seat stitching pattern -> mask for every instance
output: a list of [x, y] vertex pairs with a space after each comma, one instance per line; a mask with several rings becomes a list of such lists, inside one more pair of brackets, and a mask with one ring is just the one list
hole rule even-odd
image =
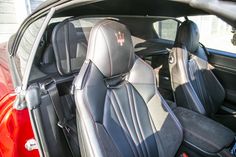
[[[139, 126], [137, 122], [137, 116], [134, 110], [135, 103], [134, 101], [134, 97], [132, 95], [132, 91], [130, 91], [130, 88], [129, 90], [126, 84], [126, 88], [128, 92], [128, 94], [129, 96], [132, 101], [130, 104], [131, 107], [130, 107], [132, 111], [131, 114], [134, 118], [132, 119], [134, 119], [133, 124], [134, 122], [134, 129], [135, 127], [137, 137], [139, 141], [139, 144], [141, 144], [144, 139], [143, 138], [141, 134], [140, 135], [140, 130]], [[144, 155], [144, 150], [143, 145], [140, 145], [142, 152], [141, 150], [142, 155], [140, 156], [144, 156], [145, 154]]]
[[[133, 107], [130, 107], [130, 113], [133, 124], [135, 131], [136, 136], [140, 144], [140, 141], [141, 143], [140, 136], [138, 136], [138, 133], [136, 125], [133, 123], [137, 122], [135, 120], [135, 116], [133, 111]], [[129, 106], [134, 106], [134, 102], [131, 95], [129, 90], [126, 84], [125, 83], [125, 87], [127, 91], [128, 96], [129, 104], [132, 104]], [[138, 153], [142, 153], [141, 157], [142, 155], [143, 157], [143, 152], [140, 152]]]
[[[207, 100], [206, 99], [208, 105], [210, 109], [210, 112], [215, 112], [216, 108], [215, 109], [216, 105], [216, 104], [213, 103], [212, 95], [210, 93], [209, 95], [206, 88], [208, 87], [207, 81], [208, 83], [206, 76], [202, 71], [201, 74], [201, 75], [204, 85], [205, 83], [204, 87], [207, 87], [202, 89], [205, 91], [205, 95]], [[222, 88], [221, 84], [219, 82], [215, 77], [215, 76], [208, 67], [206, 67], [206, 71], [207, 69], [211, 74], [216, 82], [215, 82], [217, 85], [217, 87], [221, 87]], [[197, 66], [200, 67], [198, 60], [196, 60], [199, 58], [195, 58], [197, 59], [195, 60]], [[208, 66], [208, 63], [207, 64]]]
[[148, 151], [148, 146], [145, 139], [144, 140], [144, 136], [141, 128], [142, 128], [139, 120], [138, 119], [137, 114], [138, 116], [136, 105], [137, 107], [137, 103], [135, 99], [134, 93], [132, 87], [131, 90], [133, 100], [134, 104], [133, 102], [134, 106], [134, 110], [136, 111], [134, 111], [136, 116], [136, 120], [138, 125], [138, 129], [140, 130], [140, 134], [142, 138], [143, 143], [144, 141], [145, 156], [151, 156]]
[[[201, 101], [200, 100], [200, 104], [206, 111], [206, 106], [202, 105], [204, 104], [208, 104], [206, 103], [208, 102], [204, 96], [203, 91], [206, 88], [202, 88], [202, 85], [200, 81], [201, 80], [203, 79], [200, 74], [197, 74], [197, 72], [199, 69], [198, 70], [198, 66], [195, 61], [196, 60], [191, 60], [189, 68], [190, 68], [190, 75], [192, 75], [195, 79], [195, 81], [191, 81], [191, 82], [195, 87], [196, 88], [192, 88], [199, 94], [197, 94], [200, 98]], [[202, 100], [204, 102], [201, 102]], [[195, 76], [194, 74], [195, 72]], [[205, 92], [206, 94], [206, 91]]]
[[[165, 151], [162, 146], [163, 146], [162, 143], [163, 142], [159, 139], [161, 139], [159, 133], [158, 135], [157, 130], [155, 126], [151, 115], [149, 109], [148, 111], [148, 107], [147, 110], [148, 112], [147, 113], [150, 120], [150, 124], [151, 124], [154, 137], [156, 144], [157, 148], [156, 146], [157, 150], [158, 154], [159, 153], [158, 144], [157, 146], [158, 140], [159, 140], [161, 144], [160, 143], [160, 147], [162, 147], [162, 150]], [[134, 89], [136, 88], [132, 86], [132, 83], [131, 85]], [[140, 95], [142, 99], [143, 99], [141, 95]], [[150, 101], [152, 99], [151, 97]], [[145, 102], [144, 99], [143, 102]]]
[[203, 88], [201, 88], [201, 84], [202, 85], [200, 81], [202, 79], [200, 74], [198, 73], [200, 70], [198, 67], [198, 66], [195, 61], [196, 60], [193, 60], [191, 65], [190, 66], [191, 71], [191, 75], [194, 76], [195, 80], [195, 85], [196, 83], [197, 90], [200, 95], [200, 96], [204, 102], [202, 103], [206, 104], [207, 101], [206, 100], [203, 93]]
[[[137, 58], [135, 62], [139, 62], [138, 61], [145, 65], [149, 69], [152, 74], [153, 79], [146, 83], [141, 83], [140, 84], [147, 85], [153, 85], [154, 89], [154, 96], [158, 96], [158, 97], [160, 96], [162, 104], [163, 104], [163, 108], [165, 108], [174, 122], [175, 122], [176, 127], [177, 125], [178, 130], [181, 134], [180, 136], [181, 136], [180, 140], [182, 140], [183, 136], [182, 137], [182, 131], [183, 133], [182, 127], [179, 121], [167, 104], [166, 104], [164, 100], [160, 94], [157, 89], [156, 79], [153, 69], [145, 62], [138, 57]], [[158, 143], [157, 141], [159, 140], [160, 142], [161, 143], [162, 143], [160, 139], [160, 137], [158, 140], [158, 136], [159, 137], [161, 136], [158, 134], [153, 134], [156, 135], [155, 138], [156, 142]], [[130, 81], [131, 85], [137, 85], [140, 83], [131, 82]], [[161, 155], [163, 153], [159, 152], [157, 152]], [[147, 104], [151, 99], [146, 102], [146, 104]], [[158, 148], [158, 144], [157, 146], [157, 150], [159, 150]], [[143, 99], [142, 95], [141, 98]], [[164, 149], [161, 150], [165, 151]], [[136, 89], [135, 86], [134, 89]], [[159, 145], [162, 146], [162, 144]], [[144, 99], [143, 101], [145, 102]], [[129, 80], [128, 78], [127, 80]], [[150, 117], [152, 116], [148, 116]], [[149, 118], [151, 119], [153, 118]], [[155, 126], [154, 124], [153, 126]], [[135, 66], [135, 63], [134, 64]], [[132, 73], [132, 70], [131, 71]], [[165, 152], [164, 153], [165, 155]]]
[[178, 126], [181, 131], [182, 129], [182, 127], [179, 121], [173, 113], [172, 111], [165, 102], [162, 97], [159, 93], [157, 89], [157, 85], [155, 77], [155, 74], [153, 70], [147, 63], [142, 60], [143, 59], [138, 58], [141, 62], [149, 68], [152, 72], [154, 85], [156, 86], [154, 86], [155, 94], [156, 94], [161, 97], [163, 104], [166, 108], [171, 116]]
[[[127, 130], [127, 133], [122, 129], [127, 141], [128, 141], [129, 144], [135, 156], [138, 156], [137, 152], [137, 148], [134, 146], [133, 145], [133, 141], [131, 141], [128, 136], [130, 136], [132, 139], [133, 140], [133, 138], [130, 132], [130, 131], [127, 126], [127, 122], [123, 119], [123, 115], [120, 109], [120, 106], [115, 95], [114, 91], [111, 91], [112, 95], [113, 94], [115, 102], [117, 105], [114, 104], [114, 103], [110, 97], [111, 103], [111, 104], [114, 110], [118, 120], [121, 126], [126, 130]], [[117, 116], [120, 114], [122, 116]], [[116, 108], [115, 106], [116, 106], [118, 107]]]
[[[197, 111], [201, 112], [203, 111], [204, 113], [205, 109], [201, 103], [201, 102], [198, 97], [197, 93], [195, 91], [192, 83], [191, 83], [189, 84], [190, 88], [189, 89], [187, 85], [185, 89], [186, 90], [183, 90], [185, 97], [187, 101], [187, 104], [189, 108], [194, 110], [188, 97], [187, 94], [188, 93], [190, 94], [190, 97], [192, 101], [197, 101], [196, 104], [199, 104], [195, 106], [197, 110]], [[188, 75], [185, 76], [189, 78], [188, 79], [190, 83], [191, 81], [191, 76], [190, 71], [192, 71], [192, 70], [188, 70], [186, 71], [190, 74]], [[188, 68], [190, 69], [191, 68], [190, 64], [191, 65], [190, 61], [191, 62], [190, 60], [187, 65], [186, 63], [186, 65], [184, 65], [185, 70], [186, 69], [188, 69]], [[191, 90], [191, 92], [187, 92], [187, 91]], [[189, 67], [187, 68], [187, 67], [189, 64]], [[190, 79], [188, 76], [190, 75]]]
[[[152, 125], [152, 130], [154, 134], [153, 133], [156, 144], [156, 149], [159, 155], [160, 153], [159, 154], [158, 144], [157, 144], [159, 140], [161, 142], [160, 137], [155, 126], [152, 118], [149, 110], [148, 109], [148, 114], [150, 121], [151, 127]], [[159, 144], [161, 145], [159, 146], [163, 148], [162, 145], [163, 144]], [[165, 149], [161, 149], [163, 150]]]

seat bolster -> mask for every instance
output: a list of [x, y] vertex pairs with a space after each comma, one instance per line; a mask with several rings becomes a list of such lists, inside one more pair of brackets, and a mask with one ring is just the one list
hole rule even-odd
[[177, 104], [179, 106], [185, 107], [202, 114], [206, 114], [206, 112], [193, 87], [190, 81], [188, 69], [188, 53], [185, 47], [181, 48], [179, 47], [175, 47], [177, 48], [173, 48], [171, 53], [170, 54], [169, 69], [170, 67], [171, 81], [172, 87], [174, 91]]
[[173, 90], [174, 90], [179, 86], [187, 83], [188, 81], [189, 83], [188, 71], [187, 66], [188, 68], [188, 53], [185, 47], [184, 46], [182, 47], [174, 47], [170, 53], [169, 66], [171, 77], [171, 81]]
[[99, 144], [100, 146], [99, 140], [97, 135], [96, 130], [95, 122], [92, 115], [87, 107], [88, 105], [86, 101], [85, 102], [84, 94], [82, 90], [75, 90], [75, 101], [77, 105], [77, 122], [79, 123], [78, 128], [78, 129], [80, 132], [80, 134], [78, 134], [80, 143], [82, 143], [84, 149], [81, 149], [83, 155], [86, 155], [86, 157], [95, 156], [96, 153], [96, 157], [102, 157], [104, 156], [102, 150], [101, 151]]
[[[182, 127], [180, 123], [161, 95], [160, 94], [157, 89], [156, 83], [156, 79], [155, 74], [153, 70], [149, 65], [139, 58], [137, 57], [133, 66], [130, 72], [128, 81], [130, 82], [139, 93], [142, 97], [145, 102], [146, 102], [148, 110], [150, 117], [153, 122], [153, 124], [159, 135], [161, 143], [163, 148], [162, 152], [159, 152], [160, 154], [164, 152], [164, 156], [175, 156], [174, 151], [175, 153], [178, 149], [180, 144], [181, 144], [183, 137], [183, 132]], [[177, 130], [173, 133], [172, 129]], [[149, 87], [147, 88], [144, 87]], [[169, 141], [174, 141], [172, 142]]]
[[205, 109], [208, 115], [210, 115], [216, 113], [221, 105], [223, 105], [225, 96], [225, 92], [224, 89], [213, 73], [209, 67], [208, 62], [205, 60], [197, 56], [193, 55], [192, 59], [189, 63], [189, 72], [192, 85], [193, 83], [194, 90], [195, 90]]
[[208, 89], [208, 93], [211, 97], [211, 113], [215, 114], [224, 103], [226, 94], [224, 89], [223, 87], [211, 70], [206, 70], [204, 74], [205, 76], [206, 88]]
[[[164, 99], [158, 94], [155, 94], [152, 98], [147, 104], [148, 109], [150, 114], [150, 116], [154, 124], [153, 124], [159, 135], [160, 139], [164, 152], [163, 156], [174, 156], [183, 140], [183, 130], [181, 125], [179, 121], [172, 111], [166, 103]], [[175, 130], [174, 132], [172, 131]]]
[[[103, 108], [106, 91], [104, 89], [103, 82], [103, 78], [101, 74], [94, 65], [90, 61], [86, 61], [83, 65], [79, 75], [75, 79], [73, 83], [75, 87], [74, 92], [75, 100], [77, 107], [77, 122], [79, 123], [78, 128], [81, 132], [79, 135], [80, 137], [80, 141], [84, 144], [84, 149], [82, 149], [82, 154], [89, 157], [91, 156], [102, 157], [106, 156], [102, 150], [100, 146], [101, 145], [97, 131], [97, 123], [102, 122], [103, 114]], [[95, 104], [97, 103], [101, 105], [101, 106]], [[98, 95], [97, 91], [100, 91]], [[88, 99], [93, 98], [94, 99]]]
[[180, 106], [187, 108], [191, 110], [199, 113], [205, 115], [207, 114], [206, 111], [198, 97], [194, 89], [190, 83], [186, 83], [186, 84], [179, 86], [175, 91], [176, 103]]

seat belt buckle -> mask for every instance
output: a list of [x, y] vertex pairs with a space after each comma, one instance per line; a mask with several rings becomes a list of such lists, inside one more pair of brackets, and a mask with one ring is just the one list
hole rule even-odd
[[70, 128], [66, 126], [64, 122], [58, 122], [57, 124], [60, 128], [64, 129], [69, 133], [71, 129]]
[[50, 85], [56, 82], [54, 79], [50, 79], [46, 80], [42, 85], [41, 83], [41, 88], [43, 91], [47, 91]]

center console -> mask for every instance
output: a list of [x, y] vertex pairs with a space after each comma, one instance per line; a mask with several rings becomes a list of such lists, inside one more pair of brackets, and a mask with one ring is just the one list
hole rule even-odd
[[178, 107], [173, 110], [183, 127], [184, 135], [184, 141], [180, 149], [182, 152], [186, 152], [187, 153], [189, 157], [235, 157], [233, 154], [233, 148], [235, 144], [235, 133], [233, 132], [229, 129], [219, 123], [216, 122], [202, 115], [187, 109], [180, 107]]

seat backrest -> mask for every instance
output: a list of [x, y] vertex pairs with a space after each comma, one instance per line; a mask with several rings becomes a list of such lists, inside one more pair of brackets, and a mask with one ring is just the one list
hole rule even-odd
[[[79, 36], [78, 35], [75, 27], [74, 24], [67, 20], [63, 22], [58, 24], [54, 29], [52, 35], [52, 43], [56, 62], [58, 71], [61, 75], [68, 75], [79, 71], [85, 59], [87, 50], [87, 42], [85, 36]], [[83, 33], [79, 33], [81, 34], [83, 35]]]
[[79, 74], [74, 81], [75, 91], [75, 99], [77, 110], [77, 121], [79, 132], [78, 136], [81, 144], [82, 156], [106, 157], [115, 156], [119, 157], [150, 156], [158, 156], [173, 157], [176, 153], [182, 141], [183, 135], [182, 129], [180, 124], [170, 109], [157, 90], [156, 83], [156, 78], [152, 68], [137, 56], [135, 56], [130, 33], [124, 25], [112, 20], [105, 20], [98, 23], [91, 31], [89, 40], [87, 56]]
[[174, 47], [170, 55], [169, 65], [170, 69], [171, 77], [172, 87], [175, 93], [177, 105], [185, 107], [205, 115], [210, 115], [216, 113], [224, 101], [225, 95], [224, 89], [210, 69], [207, 59], [207, 55], [206, 53], [199, 43], [199, 31], [196, 24], [189, 19], [181, 24], [178, 30]]

